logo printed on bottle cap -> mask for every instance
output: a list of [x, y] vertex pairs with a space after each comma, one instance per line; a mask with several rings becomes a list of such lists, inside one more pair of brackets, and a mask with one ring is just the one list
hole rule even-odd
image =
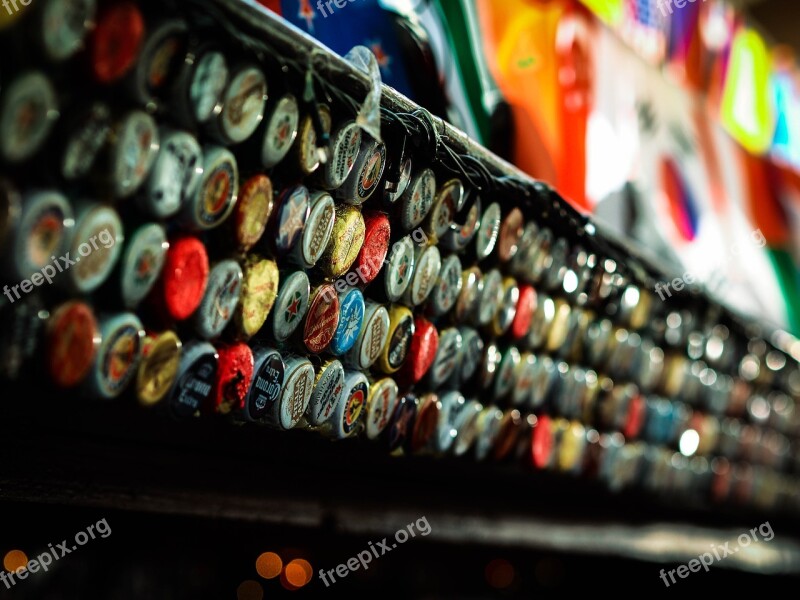
[[195, 316], [195, 329], [199, 335], [205, 339], [212, 339], [218, 337], [232, 318], [235, 309], [239, 302], [242, 287], [243, 271], [237, 262], [233, 260], [225, 260], [214, 266], [209, 273], [208, 284], [203, 298]]
[[72, 208], [65, 196], [59, 192], [54, 191], [33, 192], [25, 196], [22, 203], [22, 211], [17, 232], [11, 232], [14, 236], [13, 251], [13, 259], [17, 278], [26, 279], [50, 263], [54, 257], [60, 257], [67, 248], [69, 227], [74, 224]]
[[309, 307], [310, 282], [304, 271], [296, 271], [285, 279], [278, 294], [273, 311], [273, 336], [276, 341], [282, 342], [289, 338], [302, 321]]
[[182, 214], [182, 222], [193, 229], [204, 230], [216, 227], [226, 220], [231, 213], [237, 200], [238, 194], [238, 169], [235, 157], [231, 152], [224, 148], [215, 146], [205, 148], [204, 159], [204, 170], [203, 177], [193, 197], [187, 204]]
[[325, 250], [333, 233], [335, 222], [335, 205], [331, 196], [325, 192], [317, 192], [311, 198], [311, 208], [303, 232], [302, 242], [296, 248], [297, 261], [303, 268], [312, 268], [321, 257]]
[[368, 300], [363, 327], [355, 344], [346, 357], [347, 362], [361, 369], [367, 369], [376, 361], [385, 345], [388, 336], [389, 316], [387, 309], [381, 305]]
[[117, 142], [112, 146], [111, 159], [111, 171], [113, 192], [116, 197], [123, 198], [129, 197], [141, 187], [150, 172], [159, 150], [159, 136], [156, 123], [151, 116], [141, 111], [131, 111], [119, 124], [116, 131]]
[[236, 144], [244, 141], [254, 133], [263, 118], [267, 96], [267, 83], [263, 73], [257, 66], [247, 66], [238, 70], [233, 76], [224, 97], [223, 109], [220, 119], [220, 127], [223, 135], [228, 142]]
[[264, 168], [271, 168], [280, 162], [289, 151], [297, 136], [300, 117], [298, 103], [293, 94], [285, 94], [276, 104], [271, 114], [269, 115], [262, 146], [261, 159]]
[[180, 364], [178, 378], [169, 399], [168, 405], [171, 413], [176, 419], [183, 419], [197, 415], [201, 407], [207, 405], [213, 392], [218, 366], [218, 357], [214, 348], [211, 344], [197, 340], [193, 340], [185, 344]]
[[39, 150], [48, 136], [59, 114], [56, 93], [49, 79], [41, 72], [29, 72], [12, 81], [5, 89], [0, 107], [0, 156], [9, 162], [16, 163], [28, 159]]
[[243, 268], [244, 275], [241, 299], [235, 315], [240, 335], [247, 340], [256, 334], [264, 324], [276, 300], [279, 284], [279, 273], [277, 264], [273, 261], [262, 258], [256, 255], [251, 255], [248, 259]]
[[142, 357], [137, 374], [137, 398], [141, 405], [152, 406], [162, 401], [172, 388], [177, 378], [181, 354], [181, 342], [173, 331], [167, 331], [155, 337], [146, 337], [143, 347]]
[[367, 403], [368, 408], [365, 420], [366, 422], [366, 432], [367, 438], [372, 440], [377, 439], [387, 426], [397, 406], [399, 400], [398, 395], [398, 387], [394, 380], [390, 378], [385, 378], [373, 383], [370, 387], [370, 394]]
[[410, 230], [419, 225], [429, 213], [433, 203], [436, 189], [435, 175], [431, 169], [423, 169], [413, 179], [402, 198], [400, 220], [403, 228]]
[[358, 289], [353, 288], [339, 295], [340, 307], [339, 322], [334, 335], [331, 341], [329, 351], [335, 355], [342, 355], [348, 352], [354, 345], [361, 330], [364, 318], [365, 304], [362, 292]]
[[284, 191], [279, 198], [276, 220], [276, 230], [275, 245], [278, 253], [285, 253], [291, 250], [299, 240], [302, 234], [309, 216], [310, 208], [310, 196], [307, 188], [303, 186], [295, 186]]
[[327, 421], [338, 406], [344, 391], [345, 371], [340, 361], [335, 359], [323, 364], [318, 373], [308, 409], [308, 418], [311, 425], [316, 426], [321, 425]]
[[91, 307], [83, 302], [72, 301], [58, 307], [51, 316], [47, 324], [47, 360], [48, 370], [53, 381], [58, 386], [64, 388], [74, 387], [83, 381], [91, 369], [98, 349], [100, 337], [98, 325]]
[[461, 291], [462, 283], [462, 267], [461, 262], [457, 255], [453, 254], [444, 260], [432, 294], [430, 303], [431, 311], [435, 316], [440, 316], [445, 314], [450, 311], [455, 304]]
[[121, 254], [124, 239], [122, 225], [119, 215], [114, 209], [103, 205], [95, 205], [88, 209], [78, 221], [70, 249], [70, 254], [77, 263], [65, 272], [67, 283], [76, 291], [83, 293], [92, 292], [103, 284], [112, 272]]
[[329, 284], [324, 284], [315, 290], [311, 299], [307, 315], [303, 338], [305, 345], [311, 353], [320, 353], [329, 345], [336, 331], [339, 320], [339, 299], [333, 286]]
[[263, 235], [274, 205], [272, 181], [265, 174], [257, 174], [252, 177], [242, 184], [237, 204], [235, 208], [235, 233], [238, 246], [241, 251], [246, 252], [256, 245]]
[[412, 306], [417, 306], [424, 302], [433, 290], [441, 268], [441, 259], [439, 251], [436, 246], [429, 246], [417, 251], [416, 262], [416, 267], [409, 287], [406, 291], [404, 298]]
[[95, 18], [96, 10], [96, 0], [49, 0], [42, 9], [41, 20], [42, 27], [41, 38], [47, 57], [51, 60], [58, 62], [66, 60], [83, 48], [86, 36]]
[[384, 285], [386, 295], [389, 301], [394, 302], [398, 301], [403, 295], [407, 289], [414, 271], [415, 261], [414, 245], [411, 236], [406, 236], [393, 244], [385, 270], [385, 276]]
[[196, 139], [186, 132], [174, 131], [163, 134], [160, 151], [151, 170], [146, 190], [139, 203], [144, 209], [155, 217], [162, 218], [170, 217], [179, 211], [184, 201], [194, 193], [202, 177], [201, 165], [203, 161], [201, 149]]
[[92, 393], [102, 398], [114, 398], [120, 395], [134, 376], [141, 356], [143, 332], [141, 321], [133, 313], [121, 313], [105, 319], [100, 325], [101, 343], [95, 362], [95, 371], [91, 387]]
[[155, 223], [150, 223], [139, 228], [132, 234], [122, 256], [121, 263], [121, 294], [125, 308], [134, 308], [147, 296], [159, 276], [164, 265], [167, 250], [169, 246], [163, 226]]
[[279, 398], [283, 388], [284, 380], [284, 364], [279, 353], [275, 350], [270, 348], [257, 348], [254, 353], [254, 376], [245, 405], [248, 417], [253, 421], [261, 422], [270, 411]]
[[202, 54], [196, 62], [196, 66], [193, 70], [188, 88], [188, 99], [191, 106], [192, 116], [197, 123], [202, 124], [210, 120], [222, 108], [222, 97], [228, 83], [229, 71], [226, 59], [220, 51], [210, 50]]

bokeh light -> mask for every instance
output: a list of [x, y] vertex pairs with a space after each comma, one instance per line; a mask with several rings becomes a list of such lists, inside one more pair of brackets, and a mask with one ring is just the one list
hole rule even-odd
[[237, 600], [263, 600], [264, 594], [261, 584], [256, 581], [250, 580], [245, 580], [237, 587]]
[[4, 556], [3, 565], [6, 571], [13, 572], [17, 570], [18, 568], [27, 566], [28, 561], [28, 557], [22, 550], [11, 550]]
[[285, 567], [285, 573], [287, 581], [294, 587], [299, 588], [310, 582], [313, 571], [309, 562], [303, 559], [294, 559]]
[[489, 585], [497, 589], [505, 589], [511, 586], [515, 577], [515, 569], [509, 562], [503, 559], [494, 559], [488, 563], [485, 569], [485, 576]]
[[261, 577], [265, 579], [272, 579], [279, 576], [283, 568], [283, 564], [279, 555], [273, 552], [264, 552], [256, 559], [256, 570]]

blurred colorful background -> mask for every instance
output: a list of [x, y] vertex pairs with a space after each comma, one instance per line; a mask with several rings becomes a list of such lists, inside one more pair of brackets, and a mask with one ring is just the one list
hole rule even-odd
[[[746, 11], [721, 0], [339, 0], [343, 8], [321, 9], [311, 0], [259, 0], [342, 55], [357, 43], [370, 47], [379, 59], [384, 82], [456, 125], [530, 175], [550, 183], [575, 206], [636, 243], [675, 275], [689, 273], [727, 307], [800, 335], [800, 77], [794, 49], [773, 38]], [[800, 11], [792, 2], [769, 0], [787, 14]]]

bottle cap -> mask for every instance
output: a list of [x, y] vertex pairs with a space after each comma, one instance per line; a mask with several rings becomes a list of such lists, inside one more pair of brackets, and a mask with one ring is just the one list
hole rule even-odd
[[206, 123], [222, 112], [222, 97], [229, 81], [229, 70], [227, 61], [223, 53], [214, 46], [210, 45], [192, 51], [187, 58], [182, 70], [177, 78], [174, 115], [186, 126], [193, 126]]
[[519, 287], [519, 296], [513, 320], [510, 327], [510, 334], [513, 340], [519, 340], [527, 336], [531, 328], [534, 311], [536, 310], [537, 296], [535, 289], [529, 285], [523, 285]]
[[459, 356], [460, 359], [456, 370], [453, 375], [453, 380], [457, 387], [471, 379], [478, 367], [483, 356], [484, 348], [484, 343], [482, 338], [476, 330], [468, 327], [458, 327], [462, 337], [461, 352]]
[[532, 432], [531, 441], [531, 453], [533, 466], [538, 469], [546, 469], [550, 467], [552, 461], [553, 449], [553, 441], [552, 426], [550, 418], [546, 415], [539, 415]]
[[480, 220], [480, 227], [475, 239], [477, 260], [480, 261], [488, 257], [493, 251], [496, 245], [499, 234], [501, 222], [501, 209], [499, 204], [495, 202], [488, 205], [485, 210]]
[[340, 360], [332, 359], [321, 366], [316, 376], [314, 387], [307, 411], [307, 417], [310, 425], [317, 426], [324, 424], [335, 411], [342, 400], [345, 382], [345, 371]]
[[355, 371], [346, 371], [342, 396], [329, 419], [323, 426], [322, 433], [334, 439], [344, 439], [352, 435], [356, 428], [363, 413], [369, 393], [369, 383], [367, 377], [362, 373]]
[[91, 40], [90, 49], [91, 66], [95, 80], [103, 84], [111, 84], [121, 79], [132, 69], [138, 58], [145, 34], [145, 24], [144, 19], [137, 5], [130, 1], [121, 1], [108, 6], [100, 12]]
[[141, 356], [144, 333], [141, 321], [134, 313], [119, 313], [101, 318], [99, 324], [101, 342], [96, 355], [93, 367], [88, 377], [84, 382], [84, 388], [88, 395], [101, 399], [112, 399], [121, 395], [136, 374]]
[[173, 331], [166, 331], [161, 334], [146, 336], [143, 344], [142, 357], [137, 373], [136, 384], [137, 401], [142, 405], [148, 407], [153, 406], [161, 402], [174, 386], [178, 373], [181, 358], [182, 346], [181, 341]]
[[228, 149], [218, 146], [206, 146], [203, 151], [203, 175], [195, 191], [186, 201], [179, 215], [179, 221], [185, 227], [195, 231], [202, 231], [214, 228], [223, 223], [230, 215], [237, 201], [238, 195], [238, 166], [234, 156]]
[[191, 340], [184, 345], [175, 385], [169, 395], [167, 406], [170, 413], [175, 419], [185, 419], [195, 416], [199, 416], [201, 407], [208, 405], [212, 397], [218, 364], [218, 355], [213, 346], [207, 342], [196, 340]]
[[444, 393], [440, 398], [441, 410], [436, 434], [433, 439], [434, 451], [440, 454], [444, 454], [449, 452], [453, 446], [458, 432], [458, 418], [464, 409], [467, 401], [459, 391], [450, 391]]
[[245, 65], [232, 71], [228, 87], [223, 96], [223, 109], [216, 121], [212, 121], [210, 132], [219, 142], [228, 145], [241, 143], [249, 138], [255, 131], [263, 119], [267, 98], [267, 83], [264, 74], [260, 68], [254, 65]]
[[502, 304], [503, 298], [503, 277], [497, 269], [491, 269], [483, 277], [481, 293], [479, 298], [476, 322], [481, 326], [487, 326], [493, 321]]
[[518, 207], [514, 207], [504, 218], [500, 227], [497, 246], [498, 250], [498, 257], [501, 262], [508, 262], [517, 254], [525, 223], [522, 211]]
[[272, 336], [277, 342], [282, 342], [288, 339], [304, 319], [309, 308], [310, 285], [308, 277], [304, 271], [297, 271], [284, 278], [279, 290], [272, 313]]
[[235, 313], [235, 320], [239, 334], [245, 339], [249, 339], [258, 333], [264, 324], [276, 300], [279, 284], [279, 272], [277, 264], [252, 253], [247, 259], [243, 267], [243, 282], [240, 302]]
[[218, 366], [213, 395], [213, 412], [225, 415], [240, 413], [244, 410], [254, 374], [254, 359], [253, 352], [247, 344], [240, 342], [218, 348]]
[[407, 440], [412, 434], [419, 401], [413, 394], [407, 394], [399, 399], [396, 408], [389, 424], [383, 432], [383, 436], [387, 443], [389, 452], [394, 452], [404, 446]]
[[463, 323], [471, 320], [477, 311], [483, 287], [483, 275], [481, 271], [476, 265], [461, 272], [461, 289], [454, 308], [454, 318], [459, 323]]
[[286, 189], [279, 195], [273, 219], [274, 249], [278, 256], [287, 255], [301, 239], [310, 211], [310, 197], [308, 189], [304, 186], [300, 185]]
[[441, 236], [439, 244], [444, 248], [456, 252], [460, 252], [466, 248], [473, 239], [480, 228], [482, 212], [480, 198], [476, 196], [474, 201], [470, 204], [464, 219], [463, 224], [455, 223], [451, 223], [450, 228]]
[[284, 357], [284, 385], [277, 401], [271, 405], [265, 416], [265, 423], [272, 428], [286, 430], [293, 428], [300, 420], [307, 408], [313, 390], [315, 375], [312, 363], [306, 358], [294, 356]]
[[263, 174], [256, 174], [243, 183], [240, 188], [239, 198], [234, 211], [234, 232], [238, 249], [242, 252], [249, 252], [259, 241], [263, 235], [274, 207], [273, 189], [271, 179]]
[[504, 351], [498, 366], [496, 375], [493, 382], [493, 400], [498, 401], [503, 399], [511, 392], [515, 380], [514, 376], [521, 363], [521, 355], [516, 347], [511, 346]]
[[61, 257], [67, 249], [75, 222], [72, 208], [64, 195], [56, 191], [29, 192], [23, 199], [18, 228], [11, 232], [10, 252], [14, 279], [26, 279], [53, 261], [57, 268], [62, 267]]
[[452, 179], [444, 183], [436, 195], [424, 226], [425, 231], [435, 242], [441, 239], [450, 229], [457, 212], [464, 202], [465, 192], [463, 184], [459, 179]]
[[486, 459], [494, 448], [499, 436], [503, 419], [503, 412], [498, 408], [494, 406], [489, 406], [482, 411], [476, 424], [477, 428], [477, 437], [475, 449], [475, 455], [477, 460], [481, 461]]
[[478, 421], [484, 407], [476, 400], [471, 399], [466, 401], [462, 408], [452, 417], [457, 434], [452, 449], [454, 456], [463, 456], [472, 448], [478, 433]]
[[362, 134], [360, 148], [358, 154], [351, 171], [345, 182], [333, 193], [337, 198], [348, 204], [360, 205], [370, 198], [378, 188], [382, 177], [386, 162], [386, 149], [385, 145]]
[[40, 41], [47, 59], [54, 62], [63, 62], [84, 48], [86, 37], [89, 31], [94, 25], [97, 9], [96, 0], [50, 0], [44, 4], [39, 15]]
[[331, 237], [323, 256], [322, 266], [325, 273], [331, 277], [339, 277], [346, 273], [355, 261], [364, 242], [365, 234], [365, 224], [364, 219], [360, 211], [354, 207], [338, 205], [336, 209], [335, 221]]
[[73, 290], [80, 293], [89, 293], [97, 289], [108, 279], [121, 255], [124, 239], [122, 224], [118, 214], [112, 207], [101, 205], [89, 205], [77, 219], [74, 236], [69, 247], [69, 255], [75, 264], [66, 269], [64, 283]]
[[[84, 177], [90, 172], [107, 141], [112, 130], [111, 110], [107, 105], [101, 102], [94, 102], [86, 109], [75, 116], [66, 133], [64, 145], [60, 156], [59, 167], [61, 176], [68, 181], [73, 181]], [[60, 1], [50, 3], [51, 5]]]
[[513, 374], [512, 400], [512, 404], [517, 407], [524, 408], [529, 404], [533, 390], [534, 381], [537, 375], [537, 357], [530, 353], [524, 353]]
[[409, 438], [407, 447], [411, 454], [420, 454], [434, 449], [436, 436], [441, 415], [441, 404], [436, 394], [429, 393], [422, 396], [419, 400], [419, 404], [416, 417], [410, 438]]
[[511, 326], [516, 315], [516, 311], [520, 295], [519, 289], [515, 280], [510, 277], [506, 277], [502, 283], [501, 301], [499, 307], [492, 321], [492, 329], [495, 336], [501, 336], [505, 334]]
[[159, 133], [155, 120], [148, 114], [138, 110], [134, 110], [125, 115], [113, 130], [110, 158], [110, 171], [112, 192], [116, 198], [127, 198], [134, 194], [142, 185], [148, 177], [159, 153], [160, 145]]
[[284, 363], [279, 352], [275, 349], [264, 347], [259, 347], [254, 350], [254, 373], [241, 418], [248, 421], [259, 423], [264, 423], [267, 415], [272, 406], [277, 402], [283, 389], [284, 379]]
[[410, 306], [415, 307], [421, 304], [426, 300], [433, 290], [441, 269], [441, 257], [438, 248], [435, 246], [418, 247], [415, 252], [415, 268], [409, 285], [403, 297], [403, 302]]
[[261, 163], [266, 168], [270, 168], [278, 164], [288, 153], [298, 134], [298, 126], [300, 118], [297, 100], [292, 94], [286, 94], [279, 99], [267, 117], [265, 130], [261, 153]]
[[159, 23], [151, 29], [142, 45], [138, 59], [127, 82], [136, 101], [150, 108], [156, 108], [156, 100], [175, 80], [176, 73], [182, 66], [186, 58], [187, 50], [187, 28], [185, 23], [176, 19], [170, 19]]
[[339, 303], [340, 309], [338, 325], [329, 346], [328, 351], [333, 354], [339, 356], [346, 354], [355, 344], [363, 325], [366, 306], [362, 292], [356, 288], [352, 288], [339, 294]]
[[450, 379], [457, 368], [462, 350], [462, 337], [458, 329], [451, 327], [442, 331], [439, 335], [439, 341], [438, 346], [433, 364], [429, 370], [427, 376], [428, 385], [432, 389], [437, 389]]
[[310, 197], [310, 211], [303, 230], [300, 242], [296, 244], [293, 250], [288, 257], [292, 263], [306, 269], [313, 267], [322, 256], [333, 234], [336, 214], [334, 201], [327, 192], [313, 192]]
[[193, 317], [194, 331], [203, 339], [211, 340], [219, 337], [232, 318], [241, 296], [243, 277], [243, 272], [240, 265], [234, 260], [225, 260], [216, 264], [209, 272], [208, 283], [202, 300]]
[[79, 301], [70, 301], [56, 308], [48, 320], [46, 333], [47, 341], [46, 347], [48, 372], [55, 385], [61, 388], [73, 388], [84, 380], [91, 369], [100, 344], [100, 332], [91, 306]]
[[401, 298], [409, 286], [415, 268], [415, 258], [414, 245], [411, 236], [405, 236], [393, 244], [383, 271], [383, 291], [390, 302], [396, 302]]
[[135, 308], [150, 292], [161, 273], [169, 246], [165, 231], [162, 225], [155, 223], [149, 223], [139, 227], [129, 237], [120, 261], [121, 267], [120, 292], [123, 304], [128, 309]]
[[345, 356], [345, 363], [361, 370], [365, 370], [372, 366], [378, 358], [386, 344], [389, 326], [389, 315], [387, 310], [383, 305], [367, 300], [366, 304], [364, 322], [355, 344]]
[[365, 417], [365, 433], [367, 438], [371, 440], [378, 439], [389, 423], [399, 401], [397, 385], [393, 379], [387, 377], [371, 383]]
[[447, 314], [454, 306], [460, 294], [463, 285], [462, 276], [462, 265], [458, 256], [453, 254], [444, 259], [439, 275], [436, 281], [435, 286], [431, 294], [428, 306], [429, 312], [434, 316], [441, 316]]
[[340, 313], [339, 298], [333, 285], [323, 284], [312, 291], [303, 333], [303, 340], [306, 347], [310, 352], [317, 354], [325, 350], [332, 340], [338, 326]]
[[397, 379], [411, 385], [418, 383], [425, 375], [431, 367], [435, 359], [439, 341], [438, 331], [434, 325], [421, 316], [417, 316], [414, 323], [414, 331], [407, 359], [398, 374]]
[[201, 241], [194, 237], [186, 236], [172, 241], [168, 250], [163, 271], [163, 287], [165, 306], [169, 315], [176, 320], [185, 320], [194, 313], [202, 300], [208, 282], [209, 272], [209, 263], [205, 247]]
[[137, 198], [141, 209], [156, 218], [168, 218], [179, 212], [185, 202], [192, 200], [203, 175], [203, 155], [199, 144], [192, 134], [181, 131], [161, 130], [160, 135], [161, 140], [159, 152], [144, 188], [144, 193]]
[[432, 207], [436, 190], [436, 180], [434, 172], [427, 168], [420, 171], [412, 177], [411, 182], [400, 200], [400, 223], [403, 229], [410, 231], [419, 225], [426, 218]]
[[18, 163], [30, 158], [43, 146], [59, 116], [57, 94], [51, 82], [42, 72], [33, 71], [20, 75], [6, 85], [0, 100], [0, 158], [10, 163]]
[[397, 372], [402, 366], [408, 355], [415, 329], [413, 312], [406, 307], [399, 305], [393, 305], [389, 311], [389, 320], [388, 339], [380, 355], [378, 365], [381, 371], [390, 374]]
[[384, 213], [374, 212], [364, 212], [365, 234], [364, 241], [357, 258], [352, 267], [356, 272], [364, 285], [371, 283], [377, 276], [383, 266], [388, 252], [391, 233], [391, 229], [388, 217]]
[[327, 190], [334, 190], [342, 186], [352, 172], [360, 151], [362, 142], [362, 128], [353, 121], [345, 121], [330, 136], [331, 155], [326, 163], [322, 165], [313, 175], [315, 183]]

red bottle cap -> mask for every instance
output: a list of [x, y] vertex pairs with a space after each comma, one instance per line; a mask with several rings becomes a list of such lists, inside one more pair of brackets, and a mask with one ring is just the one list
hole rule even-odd
[[91, 307], [83, 302], [74, 301], [60, 305], [49, 319], [47, 331], [47, 367], [54, 383], [61, 388], [68, 388], [76, 386], [84, 380], [93, 364], [97, 350], [100, 344], [100, 336], [97, 322]]
[[91, 66], [94, 77], [100, 83], [109, 84], [119, 80], [132, 68], [139, 55], [145, 33], [144, 17], [134, 2], [126, 2], [115, 3], [99, 16], [91, 45]]
[[416, 420], [413, 427], [409, 445], [410, 452], [413, 454], [421, 453], [431, 449], [431, 444], [438, 427], [441, 416], [442, 405], [436, 394], [431, 393], [424, 396], [420, 399], [419, 407]]
[[646, 413], [646, 403], [641, 395], [637, 394], [629, 401], [628, 412], [625, 423], [623, 427], [622, 432], [626, 439], [635, 439], [639, 434], [644, 424]]
[[552, 423], [550, 418], [546, 415], [540, 415], [533, 429], [531, 451], [532, 449], [532, 461], [534, 466], [538, 469], [544, 469], [548, 467], [551, 460], [553, 446]]
[[398, 379], [409, 385], [416, 384], [422, 379], [433, 364], [438, 347], [439, 338], [437, 329], [431, 322], [422, 317], [416, 317], [415, 322], [415, 332], [412, 338], [407, 358], [399, 374]]
[[194, 313], [202, 299], [207, 285], [209, 273], [209, 261], [205, 246], [200, 240], [194, 237], [188, 236], [173, 241], [168, 251], [163, 272], [163, 285], [165, 305], [170, 316], [177, 320], [184, 320]]
[[309, 303], [303, 337], [305, 345], [311, 353], [320, 353], [329, 345], [336, 331], [338, 325], [340, 309], [338, 296], [333, 285], [325, 284], [315, 290]]
[[513, 339], [517, 340], [526, 336], [529, 332], [534, 311], [535, 311], [537, 300], [537, 295], [535, 289], [531, 286], [522, 284], [519, 288], [519, 298], [517, 303], [516, 312], [510, 328], [511, 335]]
[[375, 279], [382, 268], [388, 252], [391, 230], [389, 219], [385, 214], [377, 212], [364, 213], [365, 231], [365, 238], [360, 252], [352, 268], [359, 273], [363, 283], [368, 284]]
[[212, 410], [220, 414], [228, 414], [234, 411], [244, 410], [246, 400], [254, 374], [254, 357], [251, 349], [246, 343], [237, 343], [232, 345], [221, 347], [217, 349], [219, 357], [218, 367], [213, 398], [214, 405]]

